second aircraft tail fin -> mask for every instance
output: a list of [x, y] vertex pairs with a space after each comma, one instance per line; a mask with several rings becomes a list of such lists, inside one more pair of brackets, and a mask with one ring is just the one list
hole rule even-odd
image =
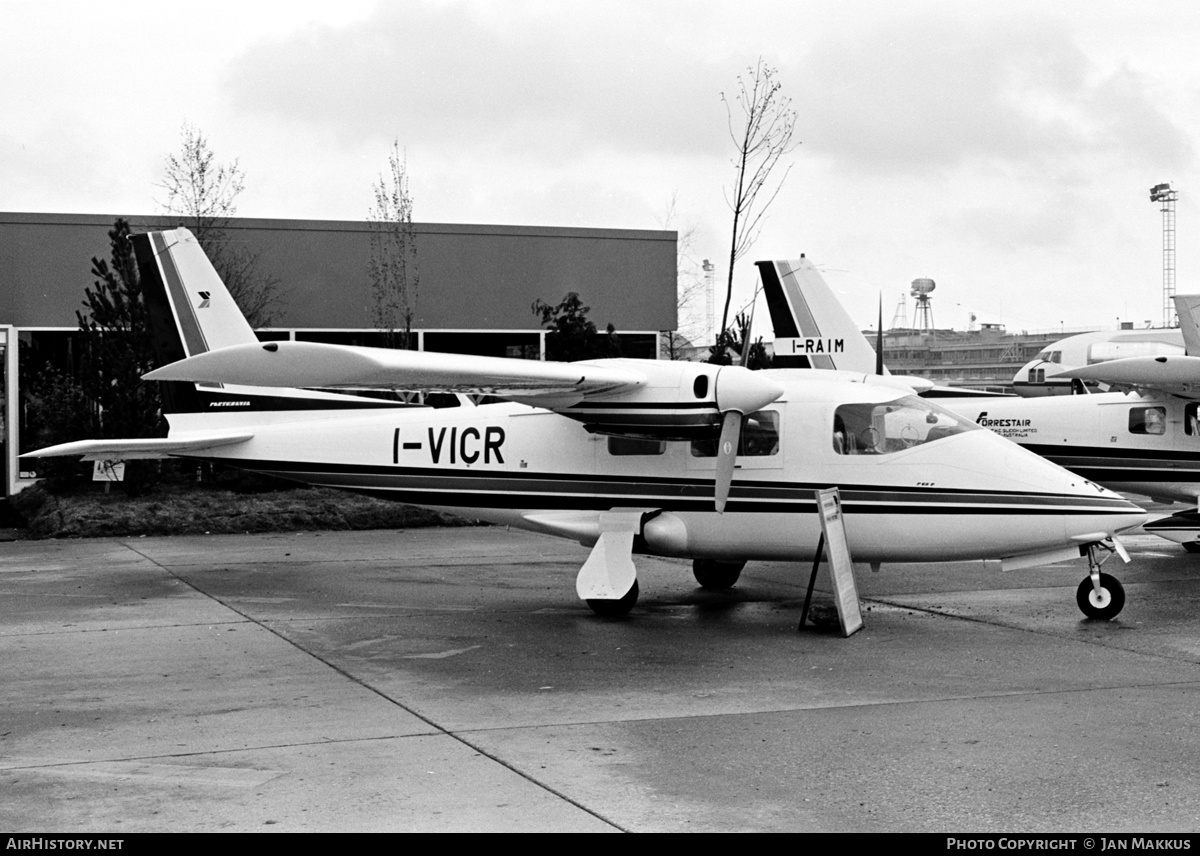
[[814, 265], [803, 256], [798, 260], [757, 262], [776, 337], [774, 365], [786, 368], [836, 369], [871, 374], [876, 372], [876, 354]]

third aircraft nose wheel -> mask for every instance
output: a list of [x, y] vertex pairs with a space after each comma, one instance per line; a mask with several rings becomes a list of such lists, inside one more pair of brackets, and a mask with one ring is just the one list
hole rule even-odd
[[1094, 619], [1109, 620], [1117, 616], [1124, 606], [1125, 594], [1122, 586], [1116, 578], [1104, 573], [1099, 575], [1100, 589], [1096, 589], [1091, 577], [1085, 578], [1080, 584], [1077, 590], [1077, 604], [1086, 616]]
[[1100, 572], [1100, 566], [1107, 557], [1101, 558], [1098, 555], [1100, 549], [1112, 549], [1106, 544], [1089, 544], [1088, 549], [1088, 557], [1090, 573], [1079, 585], [1076, 596], [1078, 606], [1089, 619], [1112, 620], [1122, 611], [1125, 601], [1124, 588], [1116, 578], [1108, 574]]

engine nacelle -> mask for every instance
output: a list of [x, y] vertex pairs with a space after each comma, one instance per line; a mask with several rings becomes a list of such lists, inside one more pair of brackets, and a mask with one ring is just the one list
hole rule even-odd
[[641, 536], [649, 552], [655, 555], [678, 557], [690, 557], [688, 527], [682, 518], [670, 512], [664, 512], [643, 520]]
[[[657, 364], [637, 363], [637, 370], [649, 376], [646, 384], [639, 389], [609, 396], [592, 396], [588, 400], [553, 410], [582, 423], [587, 430], [594, 433], [662, 440], [690, 440], [711, 438], [719, 434], [724, 412], [735, 411], [745, 414], [757, 411], [778, 398], [783, 391], [780, 385], [759, 373], [737, 366], [722, 366], [699, 363], [663, 361]], [[623, 360], [602, 360], [595, 363], [621, 367]]]

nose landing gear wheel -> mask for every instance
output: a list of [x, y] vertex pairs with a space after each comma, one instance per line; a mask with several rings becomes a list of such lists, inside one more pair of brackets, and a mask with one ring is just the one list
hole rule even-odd
[[1090, 577], [1083, 579], [1077, 590], [1077, 603], [1082, 612], [1089, 618], [1104, 620], [1109, 620], [1120, 614], [1125, 602], [1125, 594], [1123, 588], [1117, 579], [1107, 574], [1099, 574], [1100, 590], [1097, 591]]
[[737, 582], [746, 562], [723, 562], [706, 559], [695, 559], [693, 563], [693, 573], [697, 581], [703, 588], [711, 590], [726, 590], [730, 588]]
[[617, 600], [597, 599], [590, 599], [586, 600], [587, 605], [598, 615], [606, 617], [622, 616], [628, 613], [636, 603], [639, 595], [639, 583], [635, 580], [629, 591], [621, 598]]

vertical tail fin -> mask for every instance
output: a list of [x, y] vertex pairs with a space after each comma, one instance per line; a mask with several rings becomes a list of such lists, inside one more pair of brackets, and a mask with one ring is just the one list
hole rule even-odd
[[158, 355], [160, 359], [170, 356], [182, 358], [233, 345], [256, 343], [258, 339], [195, 237], [185, 227], [174, 230], [131, 235], [144, 293], [153, 317], [162, 324], [163, 329], [155, 329], [156, 346], [175, 353]]
[[876, 372], [876, 354], [813, 264], [802, 256], [798, 261], [757, 261], [776, 337], [775, 365], [787, 368], [837, 369], [872, 374]]
[[[180, 229], [131, 235], [130, 239], [137, 261], [142, 292], [147, 306], [153, 345], [157, 362], [163, 365], [228, 344], [241, 344], [258, 341], [191, 231]], [[168, 413], [203, 412], [206, 408], [196, 384], [171, 382], [162, 387], [164, 410]], [[213, 296], [218, 307], [214, 312]]]
[[1173, 295], [1179, 325], [1184, 339], [1186, 354], [1190, 356], [1200, 356], [1200, 295]]
[[[131, 239], [139, 269], [140, 280], [149, 315], [156, 360], [160, 366], [211, 351], [233, 346], [258, 343], [257, 337], [196, 238], [186, 228], [132, 235]], [[250, 412], [255, 411], [308, 411], [316, 409], [353, 409], [400, 406], [396, 401], [306, 390], [163, 381], [163, 411], [169, 414]]]

